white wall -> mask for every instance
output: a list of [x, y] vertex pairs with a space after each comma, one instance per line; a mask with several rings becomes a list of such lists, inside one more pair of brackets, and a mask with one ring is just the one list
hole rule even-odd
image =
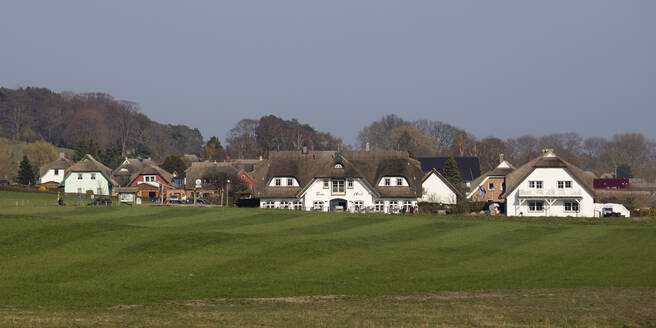
[[[592, 195], [588, 193], [568, 171], [562, 168], [536, 168], [530, 175], [521, 182], [519, 186], [506, 197], [506, 215], [513, 216], [561, 216], [590, 217], [594, 217], [594, 199]], [[543, 193], [548, 194], [562, 195], [569, 193], [580, 191], [580, 196], [550, 197], [543, 197], [521, 198], [527, 200], [520, 205], [519, 190], [534, 190], [528, 186], [531, 180], [539, 181], [543, 181]], [[530, 212], [528, 203], [533, 200], [544, 201], [544, 210], [540, 212]], [[574, 201], [579, 199], [579, 212], [566, 212], [564, 206], [564, 202]], [[572, 188], [557, 189], [557, 181], [572, 181]], [[556, 202], [550, 206], [547, 201], [549, 199], [556, 199]]]
[[[295, 187], [299, 187], [299, 184], [296, 178], [292, 177], [274, 177], [269, 183], [268, 187], [290, 187], [290, 185], [288, 185], [288, 179], [292, 179], [292, 184], [291, 186]], [[276, 186], [275, 181], [276, 183], [276, 179], [281, 179], [281, 184], [280, 186]]]
[[426, 202], [448, 204], [456, 204], [457, 200], [457, 194], [450, 189], [435, 173], [431, 173], [431, 174], [422, 184], [422, 191], [423, 189], [421, 200]]
[[[381, 178], [378, 184], [378, 186], [386, 186], [385, 183], [385, 179], [389, 178], [390, 180], [390, 184], [389, 186], [410, 186], [405, 178], [405, 177], [398, 176], [395, 176], [391, 177], [385, 177]], [[401, 179], [401, 184], [399, 185], [397, 179]]]
[[[364, 185], [360, 179], [355, 178], [353, 182], [353, 188], [348, 188], [348, 184], [345, 185], [345, 194], [332, 195], [332, 183], [329, 183], [329, 188], [324, 189], [323, 184], [323, 179], [317, 179], [313, 180], [303, 194], [300, 195], [302, 210], [308, 211], [313, 210], [315, 201], [324, 201], [323, 211], [326, 212], [330, 210], [330, 201], [334, 199], [345, 199], [347, 202], [347, 210], [353, 211], [355, 201], [361, 201], [364, 208], [374, 209], [375, 199], [371, 191]], [[404, 198], [396, 199], [379, 199], [384, 201], [384, 212], [388, 214], [390, 202], [394, 200], [398, 201], [400, 206], [406, 201], [410, 201], [413, 207], [417, 205], [417, 199], [413, 198], [408, 199]], [[281, 202], [286, 201], [293, 202], [293, 199], [270, 199], [262, 198], [260, 202], [260, 207], [264, 209], [267, 201], [274, 201], [274, 208], [280, 208]]]
[[[64, 189], [65, 193], [86, 193], [89, 189], [96, 195], [110, 195], [109, 184], [105, 178], [100, 172], [71, 172], [68, 176], [65, 181], [65, 185]], [[93, 173], [95, 173], [95, 180], [90, 179]], [[78, 179], [78, 173], [82, 175], [82, 180]]]
[[42, 175], [39, 180], [39, 183], [53, 182], [57, 182], [60, 183], [63, 181], [64, 177], [65, 169], [58, 169], [58, 174], [55, 174], [55, 169], [50, 169]]

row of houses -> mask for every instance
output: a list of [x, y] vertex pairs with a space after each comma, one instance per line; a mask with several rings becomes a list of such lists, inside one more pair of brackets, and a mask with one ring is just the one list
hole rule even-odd
[[209, 173], [221, 172], [238, 177], [250, 187], [243, 196], [257, 200], [258, 207], [313, 211], [338, 211], [395, 213], [415, 210], [420, 202], [437, 203], [451, 205], [463, 200], [497, 204], [507, 216], [565, 216], [588, 217], [599, 216], [599, 206], [595, 202], [594, 173], [583, 170], [560, 158], [551, 150], [546, 149], [540, 156], [517, 168], [501, 157], [498, 166], [492, 170], [481, 174], [477, 158], [456, 158], [463, 181], [463, 186], [454, 186], [443, 176], [446, 157], [410, 158], [407, 152], [382, 150], [370, 151], [287, 151], [271, 152], [267, 159], [241, 160], [226, 162], [195, 162], [184, 172], [174, 175], [162, 169], [149, 159], [125, 159], [121, 166], [112, 171], [89, 155], [74, 164], [62, 157], [42, 170], [41, 183], [57, 182], [57, 177], [62, 177], [59, 185], [67, 193], [92, 193], [100, 195], [111, 195], [115, 186], [130, 187], [141, 197], [186, 199], [191, 197], [192, 192], [200, 190], [202, 198], [216, 195], [222, 187], [207, 177]]

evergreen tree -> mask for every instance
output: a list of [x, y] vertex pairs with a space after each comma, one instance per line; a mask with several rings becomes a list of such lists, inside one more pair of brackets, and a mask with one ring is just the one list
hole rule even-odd
[[624, 179], [633, 178], [632, 173], [631, 166], [627, 164], [622, 164], [616, 167], [616, 178]]
[[451, 184], [457, 188], [461, 189], [462, 179], [457, 163], [453, 157], [449, 157], [445, 164], [444, 176]]
[[225, 158], [225, 153], [222, 145], [217, 137], [213, 135], [208, 141], [202, 148], [201, 153], [201, 158], [206, 159], [212, 161], [223, 161]]
[[99, 146], [95, 139], [91, 137], [86, 138], [82, 138], [77, 140], [75, 147], [75, 154], [73, 160], [77, 162], [83, 158], [87, 153], [97, 159], [99, 158]]
[[32, 166], [29, 161], [28, 156], [24, 156], [20, 164], [18, 178], [18, 183], [25, 185], [32, 185], [36, 183], [36, 180]]
[[176, 172], [179, 174], [185, 171], [187, 167], [184, 161], [178, 156], [177, 156], [172, 155], [167, 157], [161, 165], [161, 169], [162, 168], [170, 173]]

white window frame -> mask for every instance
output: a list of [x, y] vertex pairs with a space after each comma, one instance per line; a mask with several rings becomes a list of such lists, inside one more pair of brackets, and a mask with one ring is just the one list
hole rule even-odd
[[355, 200], [353, 203], [353, 204], [355, 211], [359, 211], [363, 209], [364, 207], [364, 202], [361, 200]]
[[354, 179], [347, 179], [347, 188], [349, 189], [353, 189], [354, 187]]
[[343, 167], [343, 165], [339, 163], [336, 163], [334, 166], [334, 168], [338, 169], [342, 169]]
[[293, 178], [287, 178], [287, 186], [293, 186], [294, 182], [293, 184]]
[[281, 178], [275, 178], [274, 183], [275, 181], [275, 186], [277, 186], [277, 187], [282, 185]]
[[313, 210], [323, 211], [324, 203], [324, 201], [318, 200], [313, 202]]
[[391, 186], [391, 178], [384, 178], [384, 185], [387, 186]]
[[343, 179], [334, 179], [332, 180], [332, 184], [331, 193], [334, 195], [341, 195], [345, 194], [345, 180]]
[[83, 175], [82, 173], [78, 173], [77, 176], [77, 180], [83, 180]]
[[54, 169], [54, 175], [59, 175], [59, 169]]
[[302, 204], [300, 200], [294, 200], [293, 203], [293, 209], [296, 210], [302, 210]]
[[398, 186], [402, 186], [403, 184], [403, 178], [396, 178], [396, 185]]
[[529, 181], [529, 188], [539, 189], [543, 189], [543, 181], [539, 180], [531, 180], [533, 181]]
[[488, 185], [488, 190], [494, 190], [495, 185], [494, 182], [489, 182]]
[[[528, 204], [529, 212], [543, 212], [544, 210], [544, 202], [542, 201], [529, 201]], [[540, 208], [538, 210], [538, 203]]]
[[284, 200], [286, 201], [281, 201], [279, 207], [283, 209], [291, 209], [292, 207], [291, 203], [292, 202]]
[[96, 178], [96, 174], [95, 173], [91, 173], [90, 175], [90, 179], [93, 180], [97, 179]]
[[275, 208], [275, 202], [273, 201], [265, 201], [264, 204], [264, 208]]
[[323, 179], [323, 189], [330, 189], [329, 180], [330, 179]]
[[380, 200], [376, 200], [375, 202], [374, 209], [376, 212], [384, 212], [384, 209], [385, 205], [384, 201]]
[[409, 212], [410, 208], [411, 206], [412, 208], [412, 202], [408, 200], [407, 200], [403, 202], [402, 208], [403, 208], [407, 211], [405, 212]]
[[564, 204], [564, 211], [567, 212], [572, 212], [576, 213], [580, 211], [580, 207], [578, 202], [574, 201], [565, 201]]

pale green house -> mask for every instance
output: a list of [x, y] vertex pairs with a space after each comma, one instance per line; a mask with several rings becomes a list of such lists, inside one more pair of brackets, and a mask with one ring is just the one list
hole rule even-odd
[[118, 184], [113, 179], [111, 173], [111, 169], [94, 159], [91, 155], [87, 154], [84, 158], [67, 169], [63, 180], [60, 185], [64, 190], [65, 193], [76, 193], [81, 194], [90, 192], [96, 195], [103, 195], [108, 196], [112, 194], [113, 187]]

